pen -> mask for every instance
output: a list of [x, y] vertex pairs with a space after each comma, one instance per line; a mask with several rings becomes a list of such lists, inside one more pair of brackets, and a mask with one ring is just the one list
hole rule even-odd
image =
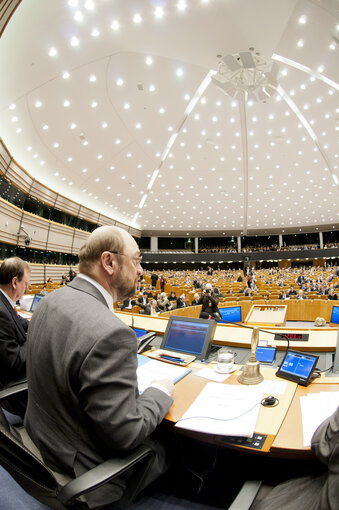
[[179, 362], [183, 363], [185, 360], [181, 358], [176, 357], [164, 354], [160, 354], [159, 357], [169, 361]]

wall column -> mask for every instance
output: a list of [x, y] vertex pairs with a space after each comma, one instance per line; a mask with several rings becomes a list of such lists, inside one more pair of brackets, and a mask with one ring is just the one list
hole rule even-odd
[[158, 251], [158, 237], [151, 237], [151, 241], [150, 246], [151, 251], [155, 252]]
[[198, 243], [199, 238], [197, 237], [196, 236], [194, 240], [195, 244], [195, 247], [194, 252], [197, 253], [198, 253], [199, 245], [199, 241]]
[[237, 237], [238, 253], [241, 253], [241, 237], [239, 236]]
[[323, 249], [323, 233], [321, 232], [319, 232], [319, 239], [320, 249]]
[[281, 248], [283, 245], [283, 237], [280, 233], [279, 235], [279, 247]]

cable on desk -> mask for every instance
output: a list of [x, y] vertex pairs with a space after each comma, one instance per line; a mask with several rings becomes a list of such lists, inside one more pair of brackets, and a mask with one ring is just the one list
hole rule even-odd
[[255, 404], [249, 409], [239, 415], [236, 416], [231, 418], [218, 418], [206, 416], [202, 416], [196, 415], [198, 416], [192, 416], [184, 418], [180, 418], [177, 422], [177, 423], [191, 419], [210, 419], [212, 420], [225, 422], [226, 421], [231, 421], [239, 418], [252, 411], [256, 406], [261, 404], [261, 401]]

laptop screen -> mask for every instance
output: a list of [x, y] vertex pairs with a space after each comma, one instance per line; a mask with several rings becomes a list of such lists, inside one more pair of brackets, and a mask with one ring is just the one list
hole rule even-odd
[[231, 307], [225, 307], [219, 308], [219, 311], [222, 319], [229, 322], [241, 322], [241, 306], [235, 306]]
[[332, 313], [330, 321], [332, 323], [339, 324], [339, 306], [333, 306]]
[[35, 294], [32, 302], [31, 307], [29, 311], [33, 313], [35, 311], [36, 307], [40, 301], [44, 296], [45, 295], [39, 294]]
[[311, 377], [319, 357], [311, 354], [289, 350], [287, 350], [285, 356], [280, 366], [280, 367], [276, 373], [276, 375], [293, 381], [303, 385], [308, 385], [311, 380]]
[[214, 335], [216, 324], [215, 320], [207, 320], [195, 318], [176, 316], [170, 316], [164, 336], [160, 348], [164, 349], [196, 356], [197, 359], [203, 359], [207, 358], [211, 342]]

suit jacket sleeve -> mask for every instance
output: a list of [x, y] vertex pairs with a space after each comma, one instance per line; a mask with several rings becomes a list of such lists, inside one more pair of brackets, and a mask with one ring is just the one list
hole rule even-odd
[[315, 452], [319, 460], [328, 466], [327, 480], [326, 481], [320, 495], [321, 501], [320, 508], [332, 509], [339, 508], [339, 406], [335, 413], [322, 423], [315, 432], [312, 439], [312, 448]]
[[0, 312], [0, 380], [1, 384], [5, 385], [14, 380], [24, 377], [26, 372], [26, 348], [25, 337], [19, 332], [18, 328], [10, 314], [7, 310], [1, 307]]
[[90, 351], [82, 363], [79, 376], [81, 386], [79, 396], [82, 406], [87, 417], [98, 438], [104, 438], [105, 443], [116, 449], [124, 450], [133, 448], [145, 440], [162, 420], [168, 411], [173, 401], [166, 393], [154, 388], [147, 388], [142, 395], [138, 394], [136, 373], [137, 365], [136, 349], [137, 345], [134, 333], [123, 326], [114, 332], [114, 343], [112, 343], [112, 335], [107, 335], [99, 340]]

